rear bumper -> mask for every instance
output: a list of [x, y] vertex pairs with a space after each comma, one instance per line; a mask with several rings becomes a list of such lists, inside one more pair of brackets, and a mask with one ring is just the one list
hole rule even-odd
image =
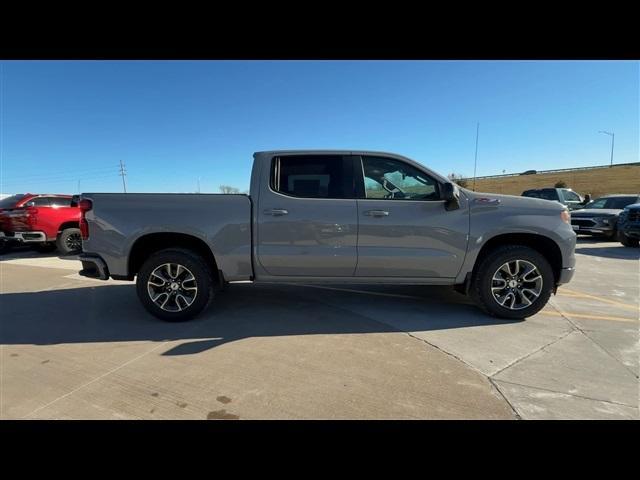
[[26, 243], [41, 243], [47, 241], [47, 237], [45, 233], [41, 231], [31, 231], [1, 232], [0, 230], [0, 240], [4, 241]]
[[570, 282], [573, 277], [575, 272], [575, 268], [571, 267], [572, 268], [563, 268], [560, 270], [560, 274], [557, 283], [557, 285], [565, 284]]
[[80, 254], [78, 258], [82, 263], [82, 269], [79, 273], [79, 275], [91, 278], [105, 280], [109, 280], [109, 273], [107, 265], [101, 257], [97, 255], [85, 254]]

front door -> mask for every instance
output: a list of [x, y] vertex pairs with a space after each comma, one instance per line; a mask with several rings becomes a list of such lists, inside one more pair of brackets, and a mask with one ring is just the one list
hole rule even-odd
[[467, 200], [461, 196], [460, 209], [447, 211], [440, 195], [440, 182], [412, 165], [398, 159], [384, 157], [364, 156], [360, 158], [362, 163], [362, 178], [356, 177], [356, 181], [365, 183], [357, 203], [359, 225], [357, 277], [413, 277], [446, 279], [455, 277], [462, 266], [467, 246], [467, 236], [469, 229], [469, 216]]
[[353, 187], [353, 165], [351, 157], [338, 155], [283, 155], [272, 160], [269, 187], [262, 189], [259, 200], [258, 225], [258, 261], [268, 274], [276, 276], [308, 276], [331, 277], [354, 276], [357, 259], [357, 208]]

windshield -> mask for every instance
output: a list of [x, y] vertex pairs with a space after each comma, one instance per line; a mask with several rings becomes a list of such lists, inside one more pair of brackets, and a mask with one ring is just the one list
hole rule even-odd
[[12, 196], [4, 198], [5, 199], [0, 200], [0, 208], [13, 208], [17, 202], [26, 196], [25, 194], [17, 194]]
[[587, 204], [584, 208], [591, 209], [623, 209], [627, 206], [636, 202], [638, 197], [633, 197], [606, 197], [597, 199]]

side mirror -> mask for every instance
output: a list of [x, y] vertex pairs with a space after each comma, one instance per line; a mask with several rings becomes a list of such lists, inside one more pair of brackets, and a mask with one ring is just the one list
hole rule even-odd
[[591, 196], [590, 194], [586, 194], [584, 198], [583, 203], [585, 205], [591, 201]]
[[445, 209], [449, 211], [451, 210], [460, 209], [459, 196], [459, 191], [456, 185], [450, 182], [449, 182], [442, 185], [441, 194], [441, 199], [445, 201]]

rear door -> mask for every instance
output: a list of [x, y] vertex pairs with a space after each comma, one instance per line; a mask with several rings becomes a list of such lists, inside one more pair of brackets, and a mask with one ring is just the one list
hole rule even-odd
[[258, 261], [270, 276], [304, 276], [333, 277], [354, 276], [357, 259], [357, 209], [354, 188], [353, 165], [351, 156], [333, 155], [283, 155], [271, 159], [269, 185], [261, 188], [258, 214], [257, 253]]
[[415, 277], [444, 279], [455, 277], [461, 268], [466, 251], [469, 222], [468, 202], [461, 194], [459, 210], [446, 211], [444, 200], [440, 199], [440, 183], [426, 173], [407, 163], [397, 159], [371, 156], [358, 157], [360, 173], [356, 180], [360, 195], [358, 202], [358, 217], [359, 223], [357, 276], [368, 277]]

